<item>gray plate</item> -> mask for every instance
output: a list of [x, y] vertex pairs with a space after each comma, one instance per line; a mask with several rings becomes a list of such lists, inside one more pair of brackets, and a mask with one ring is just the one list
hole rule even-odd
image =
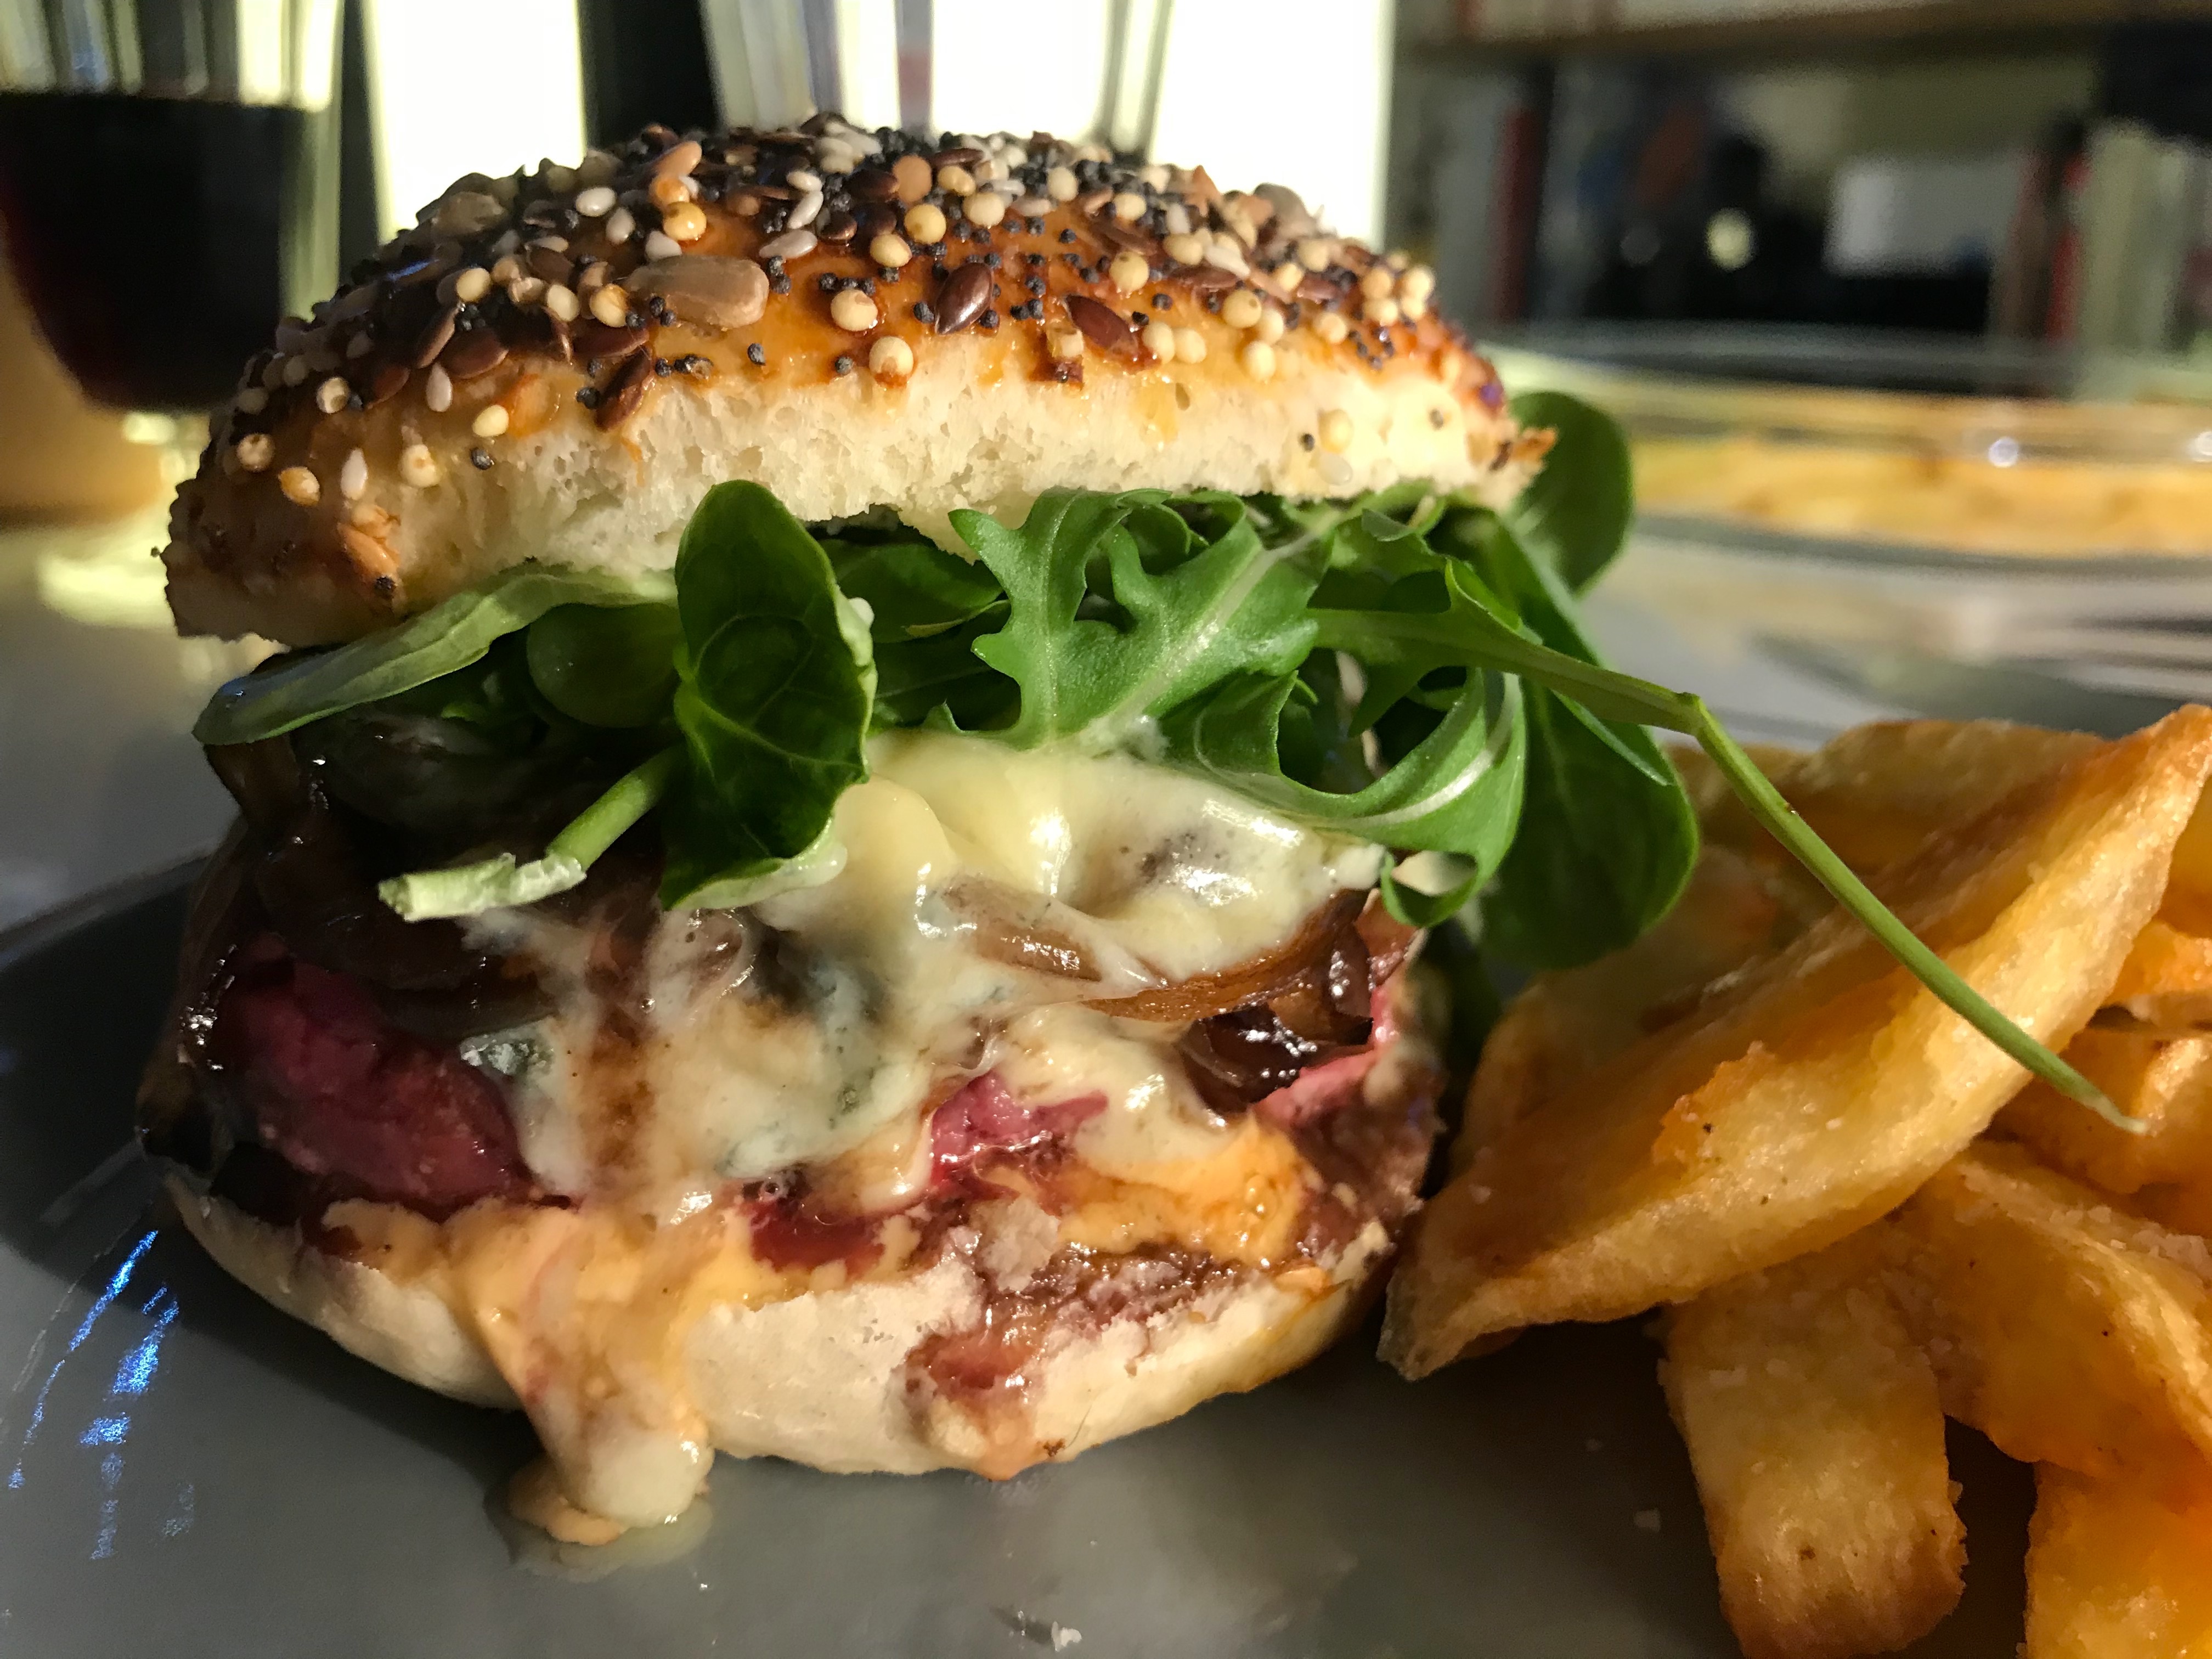
[[[696, 1518], [639, 1546], [562, 1554], [502, 1524], [488, 1495], [531, 1451], [521, 1419], [449, 1403], [388, 1378], [270, 1310], [215, 1269], [151, 1202], [152, 1184], [128, 1148], [131, 1089], [165, 1001], [188, 872], [152, 878], [0, 940], [0, 1376], [14, 1379], [0, 1413], [0, 1655], [76, 1656], [1015, 1656], [1060, 1647], [1079, 1659], [1124, 1656], [1619, 1656], [1628, 1658], [1730, 1654], [1686, 1461], [1665, 1418], [1650, 1342], [1631, 1326], [1553, 1329], [1411, 1387], [1376, 1363], [1370, 1328], [1303, 1373], [1252, 1395], [1213, 1401], [1174, 1424], [999, 1486], [964, 1476], [837, 1477], [776, 1462], [721, 1463]], [[1976, 1561], [1966, 1606], [1923, 1653], [2008, 1656], [2018, 1640], [2026, 1474], [1963, 1434], [1953, 1442]]]

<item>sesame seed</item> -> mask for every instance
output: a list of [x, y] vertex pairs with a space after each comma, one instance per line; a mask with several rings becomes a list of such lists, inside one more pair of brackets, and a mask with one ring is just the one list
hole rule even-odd
[[487, 404], [477, 412], [471, 423], [471, 430], [474, 435], [483, 438], [493, 438], [503, 434], [508, 428], [510, 422], [509, 413], [503, 404], [494, 403]]
[[1264, 342], [1255, 339], [1247, 343], [1239, 353], [1239, 360], [1248, 374], [1255, 380], [1265, 380], [1272, 379], [1276, 372], [1277, 363], [1276, 353], [1272, 346]]
[[517, 277], [505, 285], [508, 299], [518, 309], [527, 309], [543, 301], [548, 285], [544, 279], [535, 276]]
[[427, 444], [417, 442], [404, 446], [398, 459], [398, 468], [402, 482], [413, 488], [424, 489], [434, 487], [441, 480], [442, 471], [434, 455]]
[[605, 217], [617, 205], [617, 193], [608, 185], [598, 185], [581, 190], [575, 198], [574, 204], [578, 214], [589, 218]]
[[451, 407], [453, 394], [453, 386], [449, 374], [442, 366], [434, 364], [428, 370], [424, 389], [425, 405], [434, 412], [443, 412]]
[[1322, 445], [1330, 453], [1341, 453], [1349, 448], [1353, 436], [1353, 426], [1350, 415], [1339, 408], [1324, 412], [1319, 421], [1319, 436]]
[[911, 374], [915, 365], [914, 354], [907, 341], [896, 336], [886, 336], [875, 342], [869, 353], [868, 368], [878, 380], [903, 380]]
[[1192, 363], [1202, 362], [1207, 356], [1207, 344], [1202, 334], [1194, 328], [1181, 327], [1174, 330], [1177, 361]]
[[[647, 234], [643, 246], [643, 252], [647, 262], [678, 258], [682, 252], [682, 243], [665, 230], [655, 230]], [[702, 215], [700, 229], [703, 231], [703, 215]]]
[[277, 477], [280, 489], [288, 500], [302, 507], [317, 505], [320, 498], [319, 481], [313, 471], [301, 465], [283, 469]]
[[234, 454], [240, 467], [245, 471], [257, 473], [266, 470], [274, 458], [274, 441], [267, 434], [253, 434], [240, 440], [234, 449]]
[[793, 169], [786, 174], [785, 182], [788, 187], [802, 192], [820, 191], [823, 187], [823, 179], [818, 174], [805, 169]]
[[349, 501], [358, 500], [366, 491], [368, 482], [368, 466], [364, 452], [358, 447], [349, 452], [341, 467], [339, 479], [340, 494]]
[[315, 400], [318, 410], [325, 414], [334, 414], [343, 409], [351, 391], [344, 378], [333, 375], [320, 383], [316, 389]]
[[493, 265], [488, 274], [492, 283], [503, 287], [512, 283], [525, 274], [523, 264], [513, 253], [501, 256]]
[[621, 246], [632, 240], [637, 228], [635, 217], [629, 209], [617, 206], [605, 219], [605, 233], [611, 244]]
[[849, 289], [838, 293], [830, 302], [831, 319], [839, 327], [851, 332], [862, 332], [876, 327], [880, 319], [878, 308], [872, 299], [857, 290]]
[[[786, 222], [787, 228], [800, 228], [811, 225], [821, 213], [824, 200], [823, 193], [817, 188], [805, 191], [797, 202], [793, 204]], [[696, 240], [690, 236], [682, 240]]]
[[942, 240], [947, 232], [947, 222], [942, 209], [923, 201], [908, 209], [903, 222], [908, 234], [917, 243], [932, 244]]

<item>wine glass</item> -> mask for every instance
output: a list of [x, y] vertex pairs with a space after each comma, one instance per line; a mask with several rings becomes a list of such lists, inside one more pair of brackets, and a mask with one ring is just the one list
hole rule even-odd
[[282, 315], [302, 313], [336, 283], [337, 193], [334, 85], [340, 0], [262, 0], [250, 6], [204, 0], [0, 0], [0, 228], [18, 280], [55, 354], [95, 401], [156, 416], [200, 413], [219, 403]]

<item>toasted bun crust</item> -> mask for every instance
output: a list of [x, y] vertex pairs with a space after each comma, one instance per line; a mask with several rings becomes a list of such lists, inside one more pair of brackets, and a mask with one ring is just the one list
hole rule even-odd
[[[717, 1307], [694, 1326], [688, 1346], [689, 1390], [703, 1410], [718, 1449], [737, 1456], [779, 1455], [830, 1471], [915, 1473], [950, 1467], [1003, 1475], [1003, 1454], [963, 1412], [941, 1401], [915, 1408], [908, 1392], [906, 1360], [927, 1337], [972, 1325], [981, 1315], [984, 1280], [962, 1260], [948, 1256], [904, 1278], [811, 1292], [762, 1308]], [[1359, 1290], [1388, 1253], [1381, 1227], [1373, 1225], [1346, 1250], [1322, 1286], [1296, 1277], [1243, 1279], [1154, 1316], [1066, 1334], [1048, 1351], [1028, 1392], [1034, 1436], [1054, 1462], [1176, 1417], [1217, 1394], [1248, 1390], [1304, 1364], [1331, 1343], [1363, 1305]], [[329, 1254], [171, 1176], [167, 1186], [188, 1229], [226, 1270], [282, 1310], [318, 1327], [350, 1352], [409, 1381], [474, 1404], [518, 1405], [481, 1344], [434, 1291]]]
[[1016, 522], [1045, 489], [1202, 489], [1340, 498], [1411, 478], [1508, 500], [1542, 456], [1549, 434], [1517, 433], [1492, 369], [1428, 309], [1428, 273], [1323, 232], [1288, 190], [1222, 196], [1202, 171], [1118, 167], [1100, 150], [1002, 135], [948, 152], [818, 117], [804, 133], [739, 131], [690, 140], [653, 127], [621, 150], [526, 177], [462, 179], [308, 320], [287, 322], [215, 422], [198, 477], [179, 491], [164, 561], [181, 631], [323, 644], [373, 631], [526, 558], [629, 571], [672, 566], [681, 528], [706, 489], [732, 477], [760, 481], [808, 521], [888, 507], [951, 545], [948, 512], [969, 505]]

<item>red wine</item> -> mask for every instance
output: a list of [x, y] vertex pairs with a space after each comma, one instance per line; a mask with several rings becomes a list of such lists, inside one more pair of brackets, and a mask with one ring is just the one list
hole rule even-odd
[[309, 114], [296, 108], [86, 93], [0, 93], [0, 220], [17, 276], [56, 353], [93, 398], [114, 407], [184, 411], [209, 409], [226, 398], [247, 357], [266, 343], [284, 308], [284, 265], [307, 160]]

